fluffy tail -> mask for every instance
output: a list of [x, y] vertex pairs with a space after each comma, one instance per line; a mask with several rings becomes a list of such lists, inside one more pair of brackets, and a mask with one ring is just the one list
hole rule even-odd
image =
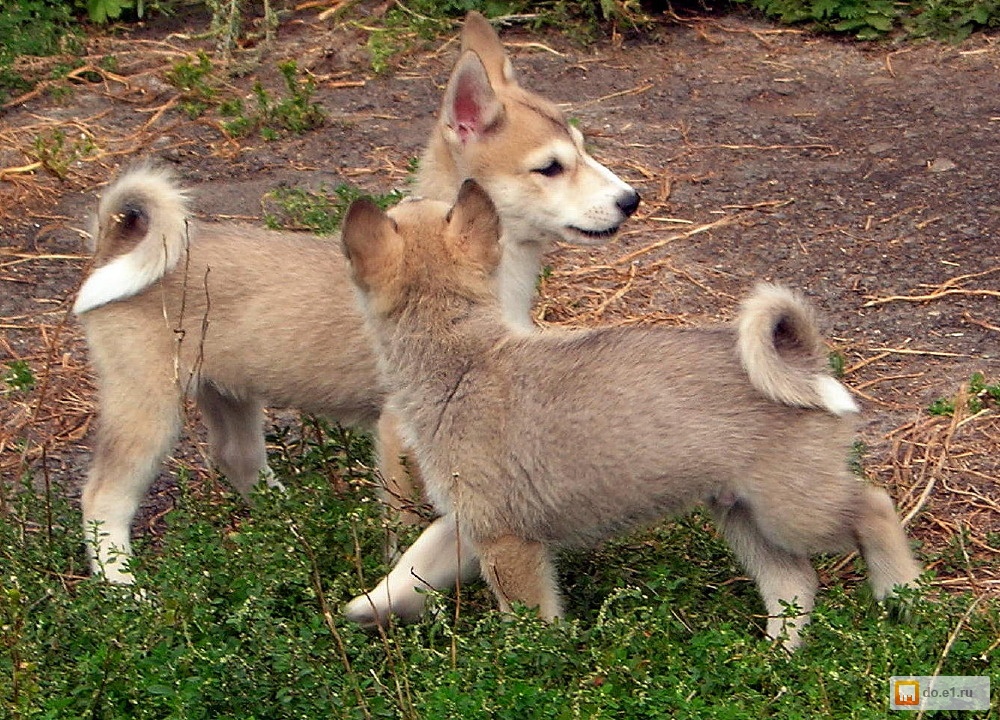
[[81, 287], [73, 308], [74, 313], [81, 314], [111, 302], [138, 294], [160, 279], [175, 266], [187, 246], [188, 197], [178, 185], [169, 170], [145, 164], [129, 169], [107, 188], [100, 202], [92, 233], [95, 255], [95, 267]]
[[826, 356], [821, 336], [811, 309], [805, 300], [785, 288], [761, 283], [742, 305], [738, 318], [738, 348], [742, 363], [752, 385], [765, 396], [778, 403], [799, 407], [824, 409], [836, 415], [844, 415], [858, 412], [858, 407], [846, 388], [826, 372]]

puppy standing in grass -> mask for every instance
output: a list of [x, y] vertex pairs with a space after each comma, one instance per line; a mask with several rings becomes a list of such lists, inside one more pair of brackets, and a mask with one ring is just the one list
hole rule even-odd
[[[373, 425], [379, 417], [382, 400], [369, 341], [365, 338], [341, 252], [333, 242], [300, 233], [275, 233], [245, 225], [197, 223], [190, 218], [187, 197], [170, 173], [143, 165], [121, 176], [104, 194], [97, 212], [95, 268], [82, 286], [73, 309], [84, 327], [98, 382], [98, 421], [93, 460], [81, 501], [93, 570], [116, 582], [131, 583], [129, 528], [140, 502], [180, 431], [184, 396], [195, 398], [208, 428], [211, 454], [232, 484], [244, 495], [261, 479], [276, 482], [267, 464], [262, 426], [264, 406], [293, 407], [347, 424]], [[584, 151], [582, 136], [553, 104], [521, 87], [496, 33], [480, 14], [469, 13], [462, 34], [462, 51], [448, 82], [437, 123], [420, 164], [416, 193], [452, 203], [465, 177], [475, 178], [492, 192], [505, 220], [504, 259], [497, 274], [507, 319], [527, 327], [543, 255], [555, 240], [593, 244], [608, 239], [638, 206], [638, 193]], [[411, 499], [392, 417], [380, 421], [381, 466], [390, 490], [387, 498], [399, 508]], [[441, 553], [442, 572], [456, 574], [455, 553]]]
[[[788, 290], [761, 285], [743, 305], [736, 325], [703, 329], [613, 328], [574, 332], [527, 333], [505, 322], [496, 286], [501, 257], [500, 220], [488, 196], [471, 180], [465, 184], [454, 207], [431, 201], [405, 202], [386, 214], [367, 201], [354, 203], [345, 221], [342, 240], [374, 340], [388, 407], [396, 414], [416, 457], [428, 494], [443, 517], [426, 534], [452, 533], [456, 517], [465, 555], [479, 558], [482, 574], [506, 611], [515, 600], [537, 608], [544, 619], [563, 615], [551, 557], [553, 548], [586, 545], [705, 502], [736, 555], [756, 582], [768, 612], [767, 634], [794, 648], [813, 604], [817, 581], [809, 553], [858, 547], [865, 557], [877, 598], [915, 580], [919, 572], [888, 494], [855, 478], [846, 467], [858, 409], [846, 389], [825, 372], [822, 342], [807, 306]], [[410, 558], [425, 554], [419, 539], [378, 589], [351, 602], [347, 615], [364, 623], [384, 622], [390, 612], [408, 615], [419, 609], [421, 595], [412, 590]], [[802, 613], [785, 622], [782, 603], [795, 603]]]

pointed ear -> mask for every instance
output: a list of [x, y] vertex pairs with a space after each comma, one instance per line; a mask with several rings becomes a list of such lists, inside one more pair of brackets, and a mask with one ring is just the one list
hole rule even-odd
[[465, 181], [461, 187], [456, 203], [448, 214], [449, 232], [453, 244], [463, 256], [470, 258], [487, 273], [491, 273], [498, 267], [501, 257], [500, 239], [501, 233], [501, 222], [494, 204], [488, 194], [476, 181], [470, 179]]
[[494, 91], [482, 62], [476, 52], [463, 53], [451, 75], [444, 97], [441, 113], [441, 120], [447, 132], [453, 139], [463, 145], [480, 139], [502, 121], [504, 112], [503, 106]]
[[398, 250], [400, 242], [395, 222], [380, 208], [368, 199], [359, 199], [352, 203], [344, 220], [341, 241], [343, 252], [351, 267], [355, 284], [364, 292], [378, 287], [393, 276], [398, 260]]
[[483, 63], [491, 82], [497, 87], [503, 84], [516, 84], [513, 66], [497, 34], [486, 18], [478, 12], [472, 11], [467, 14], [463, 27], [461, 38], [462, 42], [461, 47], [463, 52], [470, 50], [478, 54]]

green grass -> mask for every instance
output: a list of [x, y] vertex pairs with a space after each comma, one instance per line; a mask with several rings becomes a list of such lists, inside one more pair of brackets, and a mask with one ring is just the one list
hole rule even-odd
[[21, 718], [754, 718], [885, 718], [889, 676], [900, 674], [944, 674], [1000, 676], [1000, 655], [992, 645], [1000, 633], [1000, 610], [994, 602], [935, 592], [910, 597], [903, 622], [872, 601], [865, 588], [838, 584], [823, 590], [803, 650], [790, 657], [763, 639], [760, 601], [704, 518], [697, 514], [589, 552], [568, 555], [559, 563], [571, 620], [548, 627], [525, 613], [505, 622], [482, 586], [465, 587], [457, 619], [452, 594], [433, 599], [439, 616], [408, 627], [392, 627], [384, 636], [359, 630], [340, 618], [339, 606], [386, 571], [379, 558], [384, 529], [365, 468], [370, 462], [369, 438], [306, 420], [300, 430], [270, 436], [274, 466], [289, 488], [287, 495], [262, 491], [251, 511], [221, 485], [178, 478], [175, 508], [167, 516], [167, 532], [155, 545], [139, 541], [134, 568], [141, 594], [86, 578], [78, 510], [62, 488], [39, 477], [1, 481], [5, 508], [0, 528], [0, 717]]

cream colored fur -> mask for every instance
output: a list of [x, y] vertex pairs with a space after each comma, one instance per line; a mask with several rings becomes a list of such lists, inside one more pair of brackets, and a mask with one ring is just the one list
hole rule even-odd
[[[84, 328], [97, 374], [99, 403], [93, 459], [82, 498], [93, 568], [115, 582], [131, 582], [129, 528], [140, 502], [181, 428], [184, 397], [196, 399], [208, 429], [213, 458], [237, 489], [246, 494], [257, 481], [277, 482], [267, 464], [262, 428], [264, 406], [296, 407], [344, 423], [375, 424], [382, 403], [372, 354], [346, 277], [343, 258], [334, 241], [297, 233], [272, 233], [245, 225], [200, 223], [191, 220], [187, 196], [167, 171], [146, 165], [127, 172], [105, 191], [97, 216], [95, 268], [82, 286], [75, 308]], [[640, 202], [635, 191], [586, 154], [578, 133], [552, 104], [519, 86], [499, 39], [481, 15], [470, 13], [463, 30], [462, 47], [417, 177], [420, 194], [452, 203], [464, 178], [473, 177], [494, 189], [505, 214], [504, 259], [497, 277], [509, 318], [526, 328], [543, 255], [554, 239], [595, 243], [614, 233]], [[402, 514], [414, 494], [400, 456], [406, 453], [392, 416], [379, 421], [379, 447], [388, 500]], [[558, 159], [563, 172], [551, 173], [553, 160]]]
[[[737, 325], [693, 329], [624, 327], [570, 332], [526, 333], [507, 322], [493, 282], [500, 264], [499, 219], [489, 198], [474, 182], [467, 182], [454, 206], [430, 201], [403, 203], [386, 214], [368, 202], [354, 204], [345, 222], [343, 241], [375, 344], [383, 385], [415, 456], [429, 496], [444, 517], [431, 527], [438, 550], [461, 547], [467, 567], [475, 556], [502, 609], [522, 601], [549, 619], [563, 614], [551, 558], [554, 548], [587, 546], [700, 504], [708, 505], [737, 557], [756, 582], [769, 616], [767, 634], [794, 648], [813, 604], [817, 580], [808, 558], [811, 553], [859, 548], [867, 560], [875, 594], [882, 599], [897, 585], [912, 583], [920, 574], [888, 495], [851, 475], [846, 462], [854, 436], [856, 415], [828, 405], [813, 390], [817, 378], [825, 376], [822, 347], [812, 316], [802, 299], [776, 286], [760, 286], [743, 305]], [[433, 587], [447, 587], [455, 578], [439, 572], [441, 561], [419, 541], [375, 591], [348, 604], [348, 616], [362, 623], [384, 622], [391, 611], [411, 618], [422, 604], [407, 577], [434, 577]], [[802, 613], [785, 621], [782, 603], [796, 603]]]

